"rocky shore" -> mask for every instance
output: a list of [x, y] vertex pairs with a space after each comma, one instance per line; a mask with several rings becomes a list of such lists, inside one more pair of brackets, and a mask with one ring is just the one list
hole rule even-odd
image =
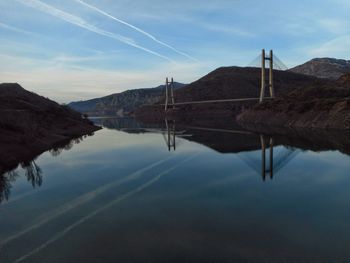
[[285, 96], [271, 100], [267, 100], [249, 110], [247, 110], [238, 115], [236, 119], [240, 123], [256, 124], [261, 125], [277, 127], [315, 128], [338, 130], [350, 130], [350, 74], [346, 74], [335, 82], [326, 84], [315, 83], [309, 87], [297, 89], [289, 93]]

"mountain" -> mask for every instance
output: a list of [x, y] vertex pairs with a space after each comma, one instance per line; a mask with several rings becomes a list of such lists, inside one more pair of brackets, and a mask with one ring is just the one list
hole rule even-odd
[[18, 162], [22, 162], [32, 158], [41, 153], [64, 141], [91, 133], [99, 129], [88, 120], [81, 117], [81, 114], [65, 106], [60, 105], [55, 102], [24, 89], [18, 84], [7, 83], [0, 85], [0, 173], [10, 166], [15, 166]]
[[273, 127], [316, 128], [342, 130], [350, 130], [350, 72], [337, 80], [326, 84], [316, 83], [307, 87], [297, 89], [289, 93], [284, 97], [264, 102], [255, 106], [255, 107], [240, 114], [236, 119], [241, 123], [246, 123], [256, 125], [265, 125]]
[[[84, 101], [72, 102], [68, 104], [69, 107], [82, 113], [88, 114], [90, 116], [119, 116], [121, 117], [126, 116], [133, 112], [136, 109], [144, 105], [149, 104], [153, 104], [159, 101], [164, 97], [165, 89], [165, 84], [154, 88], [135, 89], [122, 92], [99, 98]], [[185, 86], [185, 84], [174, 82], [175, 89], [179, 89]]]
[[[177, 102], [223, 99], [244, 98], [259, 98], [261, 77], [261, 68], [245, 67], [221, 67], [211, 72], [198, 80], [175, 92], [175, 98]], [[276, 97], [287, 93], [297, 87], [313, 83], [316, 79], [315, 77], [284, 71], [274, 70], [274, 83]], [[267, 96], [268, 87], [265, 91]]]
[[[175, 102], [186, 102], [221, 99], [250, 98], [258, 98], [260, 94], [261, 78], [261, 69], [250, 67], [220, 67], [183, 88], [175, 91]], [[204, 119], [213, 118], [232, 117], [243, 110], [254, 106], [258, 101], [246, 101], [242, 102], [225, 102], [215, 103], [195, 104], [177, 105], [175, 109], [167, 112], [168, 117], [189, 121], [196, 119]], [[274, 84], [276, 96], [282, 96], [299, 87], [305, 87], [316, 82], [327, 83], [331, 81], [327, 79], [319, 79], [315, 77], [286, 71], [274, 70]], [[138, 118], [147, 121], [152, 121], [152, 119], [164, 119], [164, 108], [159, 105], [145, 106], [137, 110], [135, 114]], [[265, 95], [269, 97], [267, 87]]]
[[337, 79], [344, 74], [350, 72], [350, 60], [337, 59], [333, 58], [315, 58], [301, 65], [300, 65], [288, 70], [291, 72], [299, 73], [316, 77], [321, 78]]

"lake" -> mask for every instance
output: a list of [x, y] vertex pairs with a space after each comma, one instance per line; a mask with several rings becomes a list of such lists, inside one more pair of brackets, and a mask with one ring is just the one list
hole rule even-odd
[[131, 119], [95, 119], [96, 123], [105, 127], [91, 136], [75, 140], [64, 147], [44, 153], [37, 158], [2, 176], [0, 184], [0, 262], [51, 262], [277, 262], [350, 262], [350, 256], [350, 161], [347, 145], [336, 136], [323, 144], [323, 136], [292, 138], [255, 134], [228, 124], [213, 127], [200, 123], [189, 125], [178, 125], [173, 121], [165, 121], [155, 125], [146, 125]]

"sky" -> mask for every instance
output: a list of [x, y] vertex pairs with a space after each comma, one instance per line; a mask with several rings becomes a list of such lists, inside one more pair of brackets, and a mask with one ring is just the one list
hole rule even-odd
[[261, 1], [255, 0], [86, 0], [0, 0], [0, 82], [17, 82], [27, 89], [62, 103], [99, 97], [135, 88], [145, 88], [158, 86], [164, 82], [166, 77], [174, 77], [175, 82], [190, 83], [220, 66], [248, 66], [259, 54], [262, 48], [273, 49], [275, 54], [290, 68], [316, 57], [330, 57], [350, 59], [350, 0], [296, 0], [292, 1], [272, 0]]

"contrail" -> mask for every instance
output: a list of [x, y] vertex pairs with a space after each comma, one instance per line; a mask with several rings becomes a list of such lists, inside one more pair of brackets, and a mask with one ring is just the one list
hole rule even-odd
[[135, 43], [135, 41], [131, 39], [118, 34], [113, 33], [99, 28], [91, 24], [90, 24], [80, 17], [70, 14], [38, 0], [16, 0], [16, 1], [28, 6], [49, 14], [65, 21], [100, 35], [114, 39], [154, 55], [169, 61], [174, 62], [173, 60], [166, 56], [162, 55], [157, 52], [153, 51]]
[[16, 32], [21, 33], [33, 35], [35, 35], [35, 33], [28, 31], [15, 27], [8, 25], [4, 23], [0, 22], [0, 27]]
[[27, 233], [40, 227], [45, 224], [66, 213], [92, 200], [97, 196], [106, 191], [110, 189], [118, 186], [129, 181], [134, 180], [142, 176], [145, 172], [150, 170], [155, 167], [162, 164], [167, 161], [175, 157], [169, 157], [151, 164], [145, 167], [134, 172], [123, 178], [99, 187], [96, 189], [80, 196], [69, 202], [49, 213], [40, 218], [36, 223], [8, 237], [0, 242], [0, 249], [10, 242], [22, 236]]
[[100, 9], [81, 0], [74, 0], [77, 2], [95, 11], [120, 23], [135, 30], [151, 39], [157, 43], [166, 47], [181, 55], [182, 55], [194, 61], [198, 62], [198, 60], [187, 54], [157, 39], [156, 37], [140, 28], [133, 25], [125, 21], [115, 17], [104, 11]]
[[72, 230], [88, 220], [101, 212], [134, 195], [151, 186], [165, 175], [169, 173], [174, 170], [182, 164], [189, 161], [199, 154], [194, 155], [189, 157], [185, 159], [179, 163], [155, 176], [154, 178], [133, 190], [121, 196], [107, 204], [101, 207], [89, 214], [85, 216], [71, 225], [67, 227], [62, 231], [58, 233], [50, 239], [35, 249], [14, 261], [16, 263], [20, 262], [37, 253], [51, 244], [55, 242], [59, 239], [63, 237], [67, 234]]

